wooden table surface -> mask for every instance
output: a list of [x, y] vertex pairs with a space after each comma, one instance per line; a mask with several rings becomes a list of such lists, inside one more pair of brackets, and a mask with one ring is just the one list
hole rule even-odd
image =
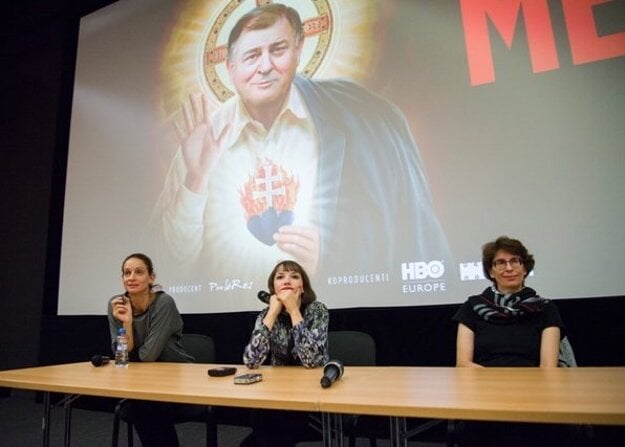
[[320, 399], [320, 411], [332, 413], [345, 413], [453, 419], [568, 423], [607, 424], [625, 425], [625, 368], [520, 368], [386, 367], [364, 368], [352, 367], [345, 370], [345, 376], [331, 387], [331, 393], [322, 393]]
[[300, 367], [262, 367], [252, 372], [239, 364], [237, 374], [256, 372], [263, 373], [263, 382], [247, 385], [235, 385], [231, 376], [216, 378], [207, 376], [207, 368], [221, 365], [166, 363], [131, 363], [128, 369], [115, 368], [111, 363], [97, 368], [85, 362], [79, 363], [0, 371], [0, 386], [63, 393], [253, 408], [261, 408], [410, 417], [538, 422], [579, 423], [625, 425], [625, 368], [486, 368], [482, 369], [441, 367], [346, 367], [343, 377], [326, 390], [320, 387], [322, 368], [308, 369]]
[[237, 374], [259, 372], [263, 373], [263, 381], [247, 385], [234, 385], [233, 376], [211, 377], [206, 373], [209, 368], [223, 365], [180, 363], [130, 363], [129, 368], [117, 368], [111, 363], [96, 368], [88, 362], [4, 371], [0, 371], [0, 385], [8, 387], [82, 395], [137, 399], [256, 408], [268, 408], [307, 411], [318, 411], [319, 380], [321, 376], [321, 369], [309, 370], [299, 367], [248, 369], [241, 365], [231, 365], [237, 367]]

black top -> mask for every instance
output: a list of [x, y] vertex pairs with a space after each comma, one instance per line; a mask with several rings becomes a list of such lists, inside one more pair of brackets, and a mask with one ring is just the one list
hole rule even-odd
[[453, 317], [454, 322], [462, 323], [475, 333], [473, 362], [485, 366], [540, 366], [540, 349], [542, 332], [545, 328], [556, 326], [564, 330], [564, 325], [557, 308], [552, 301], [547, 302], [540, 312], [523, 315], [513, 321], [503, 322], [486, 321], [475, 312], [472, 305], [467, 301], [460, 308]]

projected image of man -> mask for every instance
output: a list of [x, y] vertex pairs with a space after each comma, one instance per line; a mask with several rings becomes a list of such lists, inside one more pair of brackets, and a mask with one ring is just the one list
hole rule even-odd
[[172, 165], [152, 220], [155, 241], [164, 257], [185, 271], [211, 272], [211, 278], [236, 278], [262, 285], [262, 273], [279, 259], [294, 258], [313, 276], [355, 275], [388, 272], [391, 282], [399, 273], [398, 263], [449, 259], [446, 239], [435, 216], [418, 151], [403, 115], [396, 107], [350, 80], [310, 80], [296, 74], [304, 40], [301, 19], [296, 11], [279, 3], [253, 9], [239, 19], [229, 35], [227, 69], [237, 94], [213, 111], [206, 96], [194, 94], [182, 108], [183, 119], [176, 125], [181, 148]]

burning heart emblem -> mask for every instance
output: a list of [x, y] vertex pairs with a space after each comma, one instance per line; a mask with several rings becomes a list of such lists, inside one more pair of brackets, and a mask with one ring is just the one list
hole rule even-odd
[[281, 226], [290, 225], [294, 222], [294, 214], [293, 210], [296, 202], [300, 184], [282, 167], [268, 160], [263, 161], [259, 160], [255, 171], [244, 185], [241, 191], [241, 204], [245, 211], [248, 231], [259, 241], [269, 246], [274, 245], [273, 235]]

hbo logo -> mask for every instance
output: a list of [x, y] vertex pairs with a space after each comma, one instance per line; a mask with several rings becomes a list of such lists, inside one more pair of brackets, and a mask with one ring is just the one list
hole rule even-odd
[[401, 267], [402, 269], [402, 280], [421, 280], [429, 278], [435, 279], [439, 278], [444, 274], [445, 270], [443, 263], [440, 261], [432, 261], [428, 263], [424, 262], [416, 262], [402, 263]]

